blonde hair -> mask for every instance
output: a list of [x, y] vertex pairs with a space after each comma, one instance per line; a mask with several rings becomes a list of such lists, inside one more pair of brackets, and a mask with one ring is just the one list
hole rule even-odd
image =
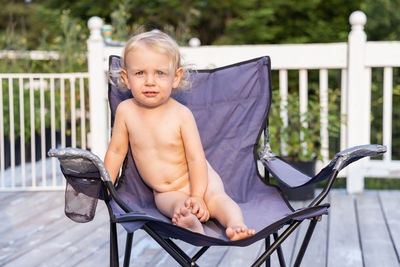
[[122, 68], [119, 72], [119, 76], [117, 80], [117, 83], [120, 88], [127, 89], [124, 81], [121, 75], [122, 69], [127, 70], [126, 60], [128, 53], [132, 51], [136, 48], [140, 46], [144, 46], [155, 50], [160, 53], [168, 55], [170, 59], [170, 67], [172, 71], [176, 72], [180, 68], [184, 71], [183, 75], [177, 88], [173, 88], [172, 92], [181, 91], [189, 87], [191, 83], [189, 81], [189, 70], [187, 66], [182, 65], [181, 61], [181, 57], [178, 44], [167, 34], [158, 30], [154, 30], [145, 32], [132, 36], [125, 45], [122, 56]]

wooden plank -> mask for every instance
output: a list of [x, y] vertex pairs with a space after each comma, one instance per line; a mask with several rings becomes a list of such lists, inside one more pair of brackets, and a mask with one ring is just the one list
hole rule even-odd
[[[42, 209], [47, 206], [57, 202], [57, 195], [49, 194], [40, 194], [36, 193], [31, 195], [31, 198], [24, 198], [23, 203], [27, 203], [26, 208], [23, 204], [21, 207], [18, 203], [18, 209], [15, 209], [11, 206], [7, 208], [7, 213], [14, 215], [0, 221], [0, 229], [5, 229], [8, 231], [1, 231], [0, 248], [0, 264], [7, 262], [16, 257], [20, 254], [27, 251], [35, 246], [42, 236], [48, 230], [47, 225], [55, 224], [59, 221], [63, 219], [63, 209], [56, 205], [52, 209], [46, 210]], [[39, 199], [46, 200], [38, 204], [41, 208], [37, 208], [39, 212], [35, 213], [35, 209], [28, 204], [34, 202]], [[24, 217], [26, 213], [31, 215], [21, 222], [17, 217]], [[46, 198], [50, 196], [55, 196], [56, 198]]]
[[[107, 224], [107, 235], [103, 237], [99, 236], [99, 244], [96, 250], [89, 254], [83, 256], [81, 261], [70, 265], [64, 265], [67, 266], [83, 266], [81, 267], [90, 266], [109, 266], [109, 248], [109, 224]], [[139, 266], [135, 262], [134, 256], [135, 257], [144, 251], [137, 252], [137, 248], [144, 240], [149, 238], [145, 232], [141, 230], [135, 232], [133, 239], [133, 247], [132, 251], [131, 256], [130, 266]], [[117, 225], [118, 238], [119, 260], [121, 266], [123, 263], [125, 254], [126, 232], [121, 225]]]
[[[264, 247], [264, 242], [265, 241], [261, 240], [249, 246], [245, 247], [230, 247], [218, 265], [219, 267], [228, 266], [250, 266], [259, 256], [259, 252], [261, 247]], [[208, 266], [212, 266], [212, 263], [211, 265]]]
[[17, 192], [11, 191], [13, 192], [0, 192], [0, 214], [2, 210], [5, 206], [6, 206], [16, 198], [19, 198], [28, 195], [33, 192], [24, 191], [26, 192]]
[[399, 191], [392, 191], [382, 190], [378, 192], [386, 222], [389, 232], [394, 248], [397, 253], [397, 258], [400, 263], [400, 208], [399, 210], [400, 196]]
[[222, 260], [225, 256], [229, 249], [229, 247], [225, 246], [214, 246], [209, 248], [207, 252], [197, 261], [197, 264], [202, 267], [213, 267], [218, 266], [218, 265]]
[[[95, 218], [91, 222], [82, 224], [74, 223], [74, 227], [72, 229], [68, 229], [45, 244], [42, 249], [44, 251], [50, 251], [54, 256], [47, 260], [43, 260], [43, 263], [47, 263], [54, 266], [74, 266], [92, 254], [108, 254], [108, 249], [102, 249], [102, 246], [107, 246], [109, 239], [109, 226], [108, 213], [103, 202], [99, 202]], [[48, 249], [47, 246], [51, 246]]]
[[0, 193], [0, 196], [4, 196], [0, 202], [0, 217], [2, 221], [6, 215], [8, 217], [10, 216], [21, 215], [26, 214], [18, 211], [28, 211], [39, 206], [43, 206], [43, 202], [47, 201], [56, 197], [61, 196], [56, 190], [52, 192], [48, 192], [48, 194], [44, 194], [40, 192], [21, 192], [23, 193], [14, 192]]
[[[148, 263], [148, 266], [158, 266], [162, 267], [167, 266], [181, 266], [176, 262], [177, 261], [171, 257], [164, 249], [160, 249], [160, 253], [159, 251], [161, 257], [155, 257], [152, 261]], [[192, 256], [197, 252], [198, 248], [180, 240], [171, 240], [186, 253], [190, 256]]]
[[379, 201], [377, 191], [368, 191], [363, 193], [363, 195], [357, 195], [356, 200], [359, 226], [365, 267], [384, 266], [394, 266], [398, 265], [398, 260], [388, 232]]
[[352, 195], [347, 195], [345, 190], [336, 190], [331, 192], [331, 205], [329, 219], [329, 229], [328, 252], [328, 267], [335, 266], [348, 267], [359, 267], [363, 266], [363, 262], [359, 240], [358, 230], [353, 197]]
[[36, 192], [31, 194], [17, 198], [2, 210], [2, 212], [0, 215], [0, 237], [1, 235], [3, 240], [9, 236], [14, 235], [14, 229], [20, 231], [19, 227], [20, 224], [23, 230], [30, 227], [32, 218], [40, 218], [38, 214], [43, 214], [52, 209], [57, 208], [63, 212], [63, 207], [64, 199], [60, 193], [62, 192], [54, 192], [43, 194]]
[[[14, 266], [27, 266], [33, 264], [30, 266], [36, 266], [43, 261], [50, 255], [42, 251], [51, 251], [55, 254], [60, 251], [65, 252], [65, 246], [68, 246], [74, 242], [68, 241], [71, 239], [75, 242], [78, 239], [82, 238], [82, 231], [84, 224], [78, 224], [65, 217], [61, 208], [57, 207], [47, 212], [41, 213], [32, 218], [29, 223], [19, 226], [18, 233], [14, 239], [8, 241], [7, 254], [3, 255], [0, 264], [12, 260], [11, 265]], [[95, 225], [97, 223], [102, 220], [96, 219], [95, 220], [87, 224], [86, 228], [91, 224]], [[91, 233], [94, 229], [86, 229], [86, 233]], [[105, 208], [100, 206], [100, 210]], [[38, 264], [34, 264], [36, 260]], [[55, 250], [53, 252], [53, 246]], [[61, 244], [59, 243], [61, 239]]]

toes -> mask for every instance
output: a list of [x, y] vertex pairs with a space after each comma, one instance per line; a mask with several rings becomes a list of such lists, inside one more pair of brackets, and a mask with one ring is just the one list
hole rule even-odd
[[188, 216], [189, 214], [189, 210], [187, 208], [183, 207], [180, 209], [180, 215], [184, 216]]
[[234, 241], [237, 240], [249, 237], [255, 234], [255, 230], [246, 228], [247, 227], [239, 227], [235, 228], [229, 227], [226, 230], [226, 234], [230, 240]]
[[226, 228], [226, 234], [230, 240], [231, 239], [233, 238], [235, 234], [235, 230], [230, 227]]
[[190, 198], [186, 200], [184, 204], [184, 206], [188, 209], [192, 208], [191, 207], [191, 199]]

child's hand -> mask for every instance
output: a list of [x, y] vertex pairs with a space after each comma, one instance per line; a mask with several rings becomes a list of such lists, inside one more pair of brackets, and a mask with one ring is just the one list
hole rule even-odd
[[205, 222], [209, 220], [210, 215], [207, 207], [204, 201], [201, 197], [189, 197], [185, 202], [185, 207], [191, 210], [191, 213], [195, 215], [199, 220], [201, 222]]

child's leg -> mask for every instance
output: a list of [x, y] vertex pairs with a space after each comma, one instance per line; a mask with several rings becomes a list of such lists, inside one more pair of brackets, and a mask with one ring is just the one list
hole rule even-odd
[[174, 224], [192, 231], [204, 234], [204, 230], [200, 222], [195, 215], [194, 215], [186, 208], [184, 204], [188, 197], [188, 195], [182, 192], [176, 191], [169, 192], [159, 193], [154, 192], [155, 202], [157, 207], [161, 213], [168, 217], [172, 219], [173, 224]]
[[205, 196], [205, 201], [210, 213], [210, 216], [217, 219], [226, 229], [226, 233], [228, 237], [232, 240], [236, 240], [244, 238], [255, 234], [255, 230], [249, 230], [245, 224], [241, 210], [239, 206], [225, 193], [224, 189], [223, 184], [218, 174], [209, 166], [209, 181], [207, 189]]

